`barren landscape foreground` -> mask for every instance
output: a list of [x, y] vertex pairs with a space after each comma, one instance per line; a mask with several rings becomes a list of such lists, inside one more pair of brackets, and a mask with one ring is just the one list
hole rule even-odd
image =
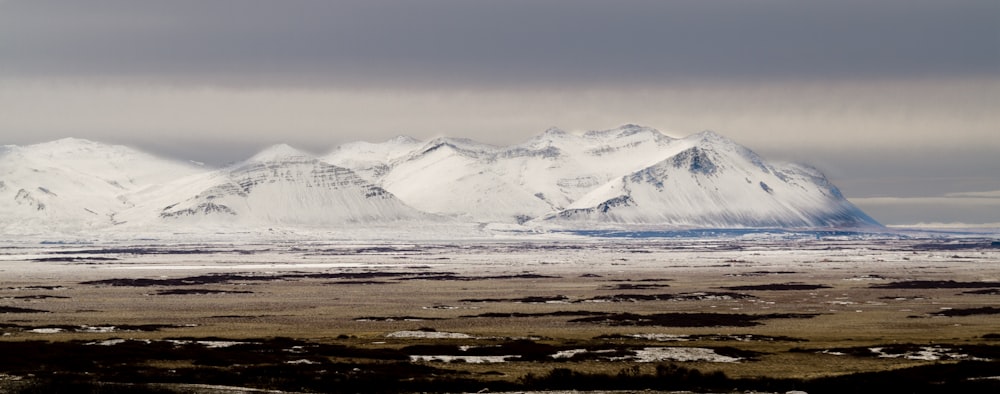
[[771, 237], [608, 239], [573, 237], [559, 240], [386, 244], [328, 242], [165, 244], [14, 244], [0, 250], [0, 392], [246, 392], [257, 389], [283, 392], [605, 390], [688, 390], [700, 392], [961, 392], [996, 392], [1000, 382], [1000, 246], [992, 238], [828, 237]]

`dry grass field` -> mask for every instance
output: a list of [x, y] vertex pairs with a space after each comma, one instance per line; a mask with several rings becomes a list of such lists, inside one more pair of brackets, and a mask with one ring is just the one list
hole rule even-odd
[[702, 392], [785, 391], [830, 392], [917, 392], [994, 391], [1000, 384], [1000, 249], [989, 239], [952, 240], [877, 239], [769, 240], [578, 240], [519, 242], [352, 245], [343, 243], [125, 245], [18, 245], [0, 252], [0, 392], [248, 392], [253, 389], [289, 392], [591, 390], [690, 390]]

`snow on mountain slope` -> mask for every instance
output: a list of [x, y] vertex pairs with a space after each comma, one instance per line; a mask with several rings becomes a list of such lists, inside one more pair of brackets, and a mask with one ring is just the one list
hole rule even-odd
[[428, 212], [456, 217], [469, 221], [486, 222], [523, 222], [542, 212], [551, 211], [550, 205], [523, 188], [508, 182], [503, 176], [503, 172], [493, 165], [497, 159], [498, 148], [456, 139], [440, 138], [429, 142], [422, 147], [397, 161], [382, 180], [383, 187], [415, 208]]
[[409, 154], [422, 146], [423, 142], [407, 136], [399, 136], [382, 143], [354, 142], [341, 145], [320, 159], [326, 162], [338, 166], [348, 168], [369, 182], [378, 184], [383, 176], [389, 171], [391, 163], [401, 157]]
[[715, 133], [703, 132], [677, 142], [683, 150], [653, 165], [620, 177], [599, 187], [576, 201], [565, 210], [547, 216], [541, 221], [572, 226], [584, 226], [588, 223], [659, 225], [682, 227], [810, 227], [879, 226], [876, 222], [846, 200], [834, 186], [816, 169], [792, 164], [769, 164], [753, 152]]
[[508, 182], [521, 185], [535, 195], [540, 195], [555, 209], [562, 209], [594, 188], [622, 174], [638, 170], [665, 158], [672, 152], [673, 139], [654, 129], [633, 125], [627, 125], [614, 129], [588, 132], [579, 136], [556, 129], [550, 129], [524, 143], [505, 149], [495, 166], [502, 168]]
[[[553, 128], [521, 144], [505, 147], [496, 147], [464, 139], [438, 138], [403, 154], [404, 149], [414, 146], [412, 138], [404, 145], [392, 140], [381, 144], [345, 145], [326, 157], [327, 162], [344, 165], [360, 173], [369, 174], [372, 181], [381, 185], [407, 203], [421, 210], [482, 222], [522, 222], [565, 207], [592, 189], [621, 174], [638, 170], [667, 156], [672, 139], [653, 129], [632, 125], [626, 125], [619, 128], [576, 135]], [[360, 160], [359, 156], [375, 159], [371, 161]]]
[[224, 169], [179, 180], [159, 190], [151, 190], [147, 192], [161, 194], [157, 197], [151, 197], [145, 207], [134, 212], [129, 217], [139, 223], [151, 223], [150, 214], [156, 214], [153, 223], [172, 225], [195, 224], [205, 226], [239, 226], [260, 227], [293, 225], [314, 226], [340, 225], [348, 223], [378, 223], [416, 219], [432, 220], [434, 219], [406, 205], [390, 193], [366, 181], [348, 169], [332, 165], [285, 145], [277, 145], [266, 149], [249, 159]]
[[131, 231], [155, 227], [160, 232], [189, 232], [269, 227], [339, 229], [371, 225], [410, 228], [425, 223], [496, 223], [496, 228], [529, 222], [538, 228], [555, 227], [582, 229], [609, 226], [710, 227], [798, 227], [875, 226], [879, 225], [845, 199], [818, 170], [801, 165], [769, 163], [753, 152], [717, 134], [705, 132], [680, 139], [671, 138], [654, 129], [627, 124], [619, 128], [575, 134], [552, 128], [522, 143], [501, 147], [455, 138], [438, 138], [425, 143], [403, 136], [381, 143], [360, 142], [341, 145], [321, 160], [286, 145], [275, 145], [240, 163], [217, 170], [164, 160], [127, 148], [71, 139], [23, 147], [0, 146], [0, 233], [5, 234], [40, 234], [53, 229]]
[[21, 147], [8, 145], [0, 153], [0, 219], [0, 231], [7, 233], [22, 233], [41, 232], [57, 229], [73, 229], [103, 227], [118, 222], [115, 215], [134, 206], [136, 202], [128, 198], [128, 194], [171, 180], [199, 172], [201, 168], [188, 164], [159, 158], [124, 146], [110, 145], [79, 139], [69, 138]]

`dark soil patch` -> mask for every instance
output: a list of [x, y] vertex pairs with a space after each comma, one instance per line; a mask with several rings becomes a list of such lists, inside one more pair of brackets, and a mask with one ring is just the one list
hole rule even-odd
[[665, 288], [670, 286], [666, 284], [637, 283], [620, 283], [613, 286], [606, 286], [605, 289], [618, 290], [641, 290], [656, 289]]
[[[747, 342], [809, 342], [805, 339], [785, 336], [772, 336], [752, 334], [732, 334], [728, 335], [722, 334], [701, 334], [697, 335], [688, 335], [678, 336], [678, 341], [711, 341], [724, 342], [728, 341]], [[625, 340], [648, 341], [648, 339], [630, 335], [618, 334], [606, 334], [595, 337], [595, 339], [618, 340]]]
[[963, 292], [962, 294], [979, 295], [1000, 295], [1000, 288], [990, 288], [992, 289], [987, 289], [968, 291]]
[[28, 261], [41, 262], [85, 262], [108, 261], [115, 261], [119, 260], [118, 258], [106, 257], [44, 257], [40, 258], [29, 259]]
[[394, 282], [371, 280], [359, 280], [357, 281], [342, 281], [328, 282], [328, 284], [333, 285], [385, 285], [394, 283]]
[[391, 279], [396, 278], [447, 275], [454, 275], [450, 272], [388, 272], [376, 271], [374, 272], [363, 272], [347, 273], [343, 272], [333, 273], [303, 273], [282, 275], [282, 279], [333, 279], [354, 280], [377, 279]]
[[413, 253], [424, 252], [424, 250], [422, 249], [407, 247], [365, 247], [354, 250], [354, 254], [378, 254]]
[[11, 313], [49, 313], [49, 311], [35, 309], [27, 308], [0, 306], [0, 313], [6, 314]]
[[973, 289], [996, 288], [1000, 288], [1000, 282], [961, 282], [949, 280], [944, 281], [932, 280], [916, 280], [914, 281], [900, 281], [882, 284], [876, 284], [869, 286], [872, 288], [895, 289]]
[[989, 315], [1000, 314], [1000, 308], [990, 307], [982, 307], [978, 308], [950, 309], [932, 313], [929, 315], [938, 316], [945, 316], [950, 317], [980, 315]]
[[169, 289], [165, 290], [161, 290], [156, 293], [158, 295], [199, 295], [222, 294], [252, 294], [252, 291], [219, 290], [207, 289]]
[[683, 301], [716, 300], [752, 299], [757, 297], [747, 294], [727, 292], [697, 292], [693, 293], [665, 294], [620, 294], [604, 296], [599, 296], [576, 302], [627, 302], [650, 301]]
[[771, 275], [790, 274], [794, 274], [799, 273], [794, 271], [750, 271], [752, 272], [736, 273], [730, 274], [726, 274], [726, 276], [735, 277], [754, 277]]
[[387, 322], [408, 321], [424, 321], [443, 320], [440, 318], [418, 317], [412, 316], [390, 316], [388, 317], [359, 317], [352, 320], [357, 321]]
[[798, 318], [812, 318], [819, 314], [771, 314], [759, 315], [737, 314], [703, 313], [666, 313], [646, 315], [627, 313], [615, 314], [587, 317], [570, 320], [570, 322], [605, 324], [612, 326], [652, 326], [675, 327], [744, 327], [761, 325], [760, 320]]
[[565, 317], [588, 316], [604, 316], [609, 314], [605, 312], [579, 311], [555, 311], [557, 312], [537, 313], [505, 312], [492, 312], [475, 315], [466, 315], [460, 317], [467, 318], [510, 318], [533, 317]]
[[279, 280], [284, 279], [280, 276], [255, 275], [245, 274], [213, 274], [209, 275], [205, 275], [177, 278], [152, 279], [148, 278], [120, 278], [90, 281], [81, 282], [81, 284], [90, 285], [102, 285], [111, 286], [134, 287], [169, 286], [188, 286], [212, 284], [227, 284], [237, 281], [245, 282], [250, 281], [266, 281]]
[[748, 285], [740, 286], [723, 287], [724, 289], [740, 291], [753, 291], [757, 290], [766, 291], [785, 291], [808, 290], [814, 290], [818, 289], [831, 288], [830, 286], [813, 284], [789, 283], [785, 283], [781, 284]]
[[24, 296], [15, 296], [11, 298], [21, 300], [33, 300], [54, 299], [69, 299], [70, 297], [65, 296], [43, 295], [28, 295]]
[[500, 303], [504, 302], [525, 303], [542, 303], [565, 302], [569, 300], [568, 296], [558, 295], [556, 296], [531, 296], [519, 298], [495, 298], [473, 299], [461, 299], [460, 302], [481, 303]]
[[96, 285], [138, 287], [165, 286], [188, 286], [214, 284], [227, 284], [245, 282], [257, 282], [287, 280], [318, 279], [362, 279], [385, 278], [413, 279], [432, 278], [444, 276], [453, 276], [453, 273], [439, 272], [414, 273], [410, 272], [360, 272], [358, 273], [292, 273], [277, 275], [236, 274], [213, 274], [176, 278], [153, 279], [149, 278], [118, 278], [81, 282], [81, 284]]
[[509, 275], [487, 276], [465, 276], [449, 273], [450, 274], [430, 275], [425, 275], [399, 278], [399, 280], [434, 280], [457, 281], [472, 281], [495, 280], [522, 279], [556, 279], [561, 277], [538, 274], [519, 274]]

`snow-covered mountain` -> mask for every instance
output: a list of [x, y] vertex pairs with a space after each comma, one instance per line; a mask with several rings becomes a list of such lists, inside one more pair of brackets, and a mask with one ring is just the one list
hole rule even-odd
[[147, 191], [136, 198], [147, 201], [142, 208], [126, 216], [144, 224], [154, 222], [158, 224], [216, 226], [237, 225], [247, 227], [290, 226], [320, 227], [358, 223], [379, 223], [415, 219], [434, 220], [431, 216], [411, 208], [383, 189], [363, 179], [349, 169], [329, 164], [284, 144], [269, 147], [247, 160], [222, 169], [177, 180], [160, 189]]
[[[346, 144], [327, 156], [326, 160], [349, 167], [360, 173], [375, 174], [370, 179], [418, 209], [470, 221], [521, 223], [564, 208], [594, 188], [622, 174], [643, 168], [669, 152], [673, 139], [654, 129], [633, 125], [626, 125], [619, 128], [576, 135], [554, 128], [523, 143], [506, 147], [492, 146], [465, 139], [438, 138], [418, 146], [411, 139], [408, 146], [416, 148], [405, 154], [401, 151], [398, 138], [381, 144]], [[377, 159], [370, 161], [345, 158], [361, 156], [358, 152], [379, 152], [366, 158]], [[395, 152], [388, 155], [381, 152]]]
[[0, 146], [0, 234], [39, 234], [48, 231], [135, 231], [152, 227], [167, 232], [191, 232], [241, 228], [351, 228], [365, 225], [407, 227], [433, 222], [443, 229], [446, 223], [495, 223], [507, 226], [528, 225], [531, 229], [568, 228], [579, 229], [632, 226], [669, 228], [879, 226], [875, 221], [847, 201], [819, 171], [802, 165], [769, 162], [748, 149], [715, 133], [705, 132], [677, 140], [645, 126], [626, 125], [619, 128], [575, 134], [554, 128], [514, 146], [495, 146], [457, 138], [438, 138], [425, 142], [402, 136], [380, 143], [359, 142], [344, 144], [319, 159], [283, 144], [273, 146], [244, 161], [217, 170], [159, 158], [129, 148], [70, 138], [32, 146]]
[[121, 221], [115, 215], [137, 205], [128, 195], [179, 178], [204, 171], [196, 165], [159, 158], [124, 146], [110, 145], [79, 139], [68, 138], [45, 143], [25, 146], [5, 146], [0, 152], [0, 231], [9, 234], [16, 234], [44, 229], [83, 229], [108, 227]]
[[375, 183], [379, 182], [389, 169], [389, 165], [397, 159], [410, 153], [421, 146], [423, 142], [408, 136], [399, 136], [383, 143], [373, 143], [361, 141], [344, 144], [320, 159], [334, 165], [351, 169], [358, 175], [370, 182]]
[[545, 216], [544, 221], [580, 225], [584, 223], [608, 223], [710, 228], [733, 227], [841, 227], [878, 226], [877, 222], [845, 199], [838, 190], [818, 171], [810, 167], [793, 164], [771, 164], [750, 150], [712, 132], [703, 132], [676, 142], [674, 148], [680, 151], [650, 166], [624, 175], [596, 188], [570, 205], [567, 209]]

